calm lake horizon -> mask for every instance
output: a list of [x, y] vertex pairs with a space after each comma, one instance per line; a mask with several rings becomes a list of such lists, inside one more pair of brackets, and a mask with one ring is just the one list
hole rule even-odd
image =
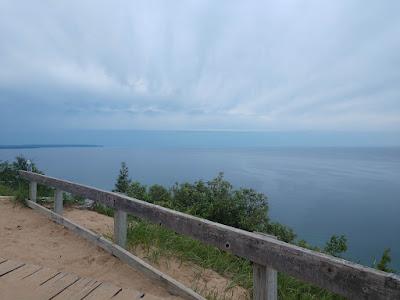
[[250, 187], [266, 194], [268, 198], [270, 218], [293, 228], [300, 239], [304, 239], [313, 245], [322, 246], [334, 234], [345, 234], [348, 240], [348, 251], [344, 254], [345, 258], [370, 266], [374, 259], [379, 259], [385, 248], [391, 248], [393, 268], [400, 270], [400, 241], [399, 237], [400, 221], [400, 147], [231, 147], [187, 147], [181, 146], [159, 147], [153, 144], [146, 147], [120, 146], [59, 148], [11, 149], [0, 149], [0, 160], [12, 160], [19, 154], [31, 159], [48, 175], [102, 188], [108, 190], [112, 189], [122, 161], [127, 163], [132, 178], [145, 184], [159, 184], [170, 186], [177, 182], [213, 179], [219, 172], [224, 172], [225, 178], [236, 187]]

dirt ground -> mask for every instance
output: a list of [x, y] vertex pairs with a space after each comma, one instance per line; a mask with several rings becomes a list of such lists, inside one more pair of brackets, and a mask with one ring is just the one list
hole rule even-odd
[[73, 234], [63, 227], [51, 221], [33, 210], [15, 204], [3, 198], [0, 201], [0, 257], [48, 267], [61, 271], [74, 273], [83, 277], [89, 277], [101, 281], [109, 282], [123, 288], [130, 288], [167, 299], [181, 299], [171, 295], [156, 282], [149, 279], [103, 250], [91, 244], [85, 240]]
[[[99, 248], [95, 246], [28, 208], [16, 205], [5, 199], [0, 199], [0, 257], [42, 265], [112, 283], [123, 288], [132, 288], [167, 299], [177, 299], [155, 283], [141, 274]], [[182, 263], [179, 259], [161, 257], [156, 264], [146, 257], [147, 253], [141, 249], [137, 248], [129, 250], [163, 272], [167, 274], [206, 297], [215, 299], [249, 299], [248, 295], [245, 289], [238, 287], [227, 289], [230, 283], [229, 279], [225, 278], [214, 271], [205, 269], [190, 263]], [[74, 209], [65, 209], [64, 214], [67, 218], [91, 230], [111, 238], [113, 232], [113, 218], [91, 211]]]
[[[128, 249], [133, 253], [158, 269], [196, 291], [204, 297], [222, 299], [248, 299], [249, 297], [245, 289], [237, 286], [229, 289], [230, 280], [211, 270], [203, 268], [191, 263], [182, 263], [180, 259], [175, 259], [170, 257], [166, 258], [161, 257], [155, 262], [147, 258], [147, 252], [140, 248]], [[66, 209], [65, 216], [69, 219], [99, 234], [109, 237], [113, 236], [113, 218], [99, 214], [93, 211], [73, 209]]]

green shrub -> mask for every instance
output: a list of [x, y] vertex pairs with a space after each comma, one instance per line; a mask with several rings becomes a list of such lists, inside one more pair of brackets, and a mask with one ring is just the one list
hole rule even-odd
[[127, 194], [128, 195], [131, 197], [146, 201], [150, 198], [148, 197], [147, 192], [147, 187], [136, 181], [133, 182], [132, 181], [128, 187]]
[[169, 190], [164, 187], [160, 185], [155, 184], [155, 185], [150, 186], [148, 192], [148, 198], [150, 202], [155, 203], [163, 203], [165, 207], [165, 205], [169, 205], [171, 200], [171, 194]]
[[63, 200], [64, 206], [80, 205], [84, 204], [85, 200], [85, 198], [81, 196], [73, 195], [69, 193], [65, 193], [64, 191], [63, 196]]
[[341, 257], [341, 254], [347, 251], [347, 238], [343, 235], [339, 236], [333, 235], [327, 243], [324, 249], [325, 252], [333, 256], [340, 257]]
[[114, 216], [114, 209], [108, 207], [98, 203], [95, 203], [93, 207], [93, 210], [101, 214], [106, 215], [112, 217]]
[[6, 185], [2, 184], [0, 184], [0, 196], [13, 196], [15, 194], [15, 190], [14, 190], [10, 187]]
[[386, 248], [388, 249], [385, 249], [380, 260], [375, 267], [376, 267], [376, 269], [387, 272], [395, 273], [396, 271], [389, 266], [391, 262], [390, 248]]
[[[28, 190], [28, 182], [20, 177], [18, 171], [21, 170], [28, 170], [28, 160], [22, 156], [17, 156], [14, 162], [4, 161], [0, 162], [0, 184], [9, 188], [13, 190], [20, 190], [18, 189]], [[51, 188], [42, 185], [38, 185], [37, 189], [37, 193], [38, 197], [41, 196], [52, 196], [53, 192]], [[37, 168], [35, 164], [32, 161], [31, 166], [32, 172], [41, 174], [45, 174]], [[21, 194], [21, 192], [18, 193]]]

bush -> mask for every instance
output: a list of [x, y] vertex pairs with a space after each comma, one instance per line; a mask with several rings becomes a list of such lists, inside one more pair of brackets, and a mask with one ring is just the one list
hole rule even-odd
[[148, 188], [137, 181], [132, 181], [129, 177], [129, 173], [126, 164], [122, 163], [121, 168], [114, 191], [120, 191], [124, 190], [128, 196], [200, 217], [216, 222], [249, 231], [254, 231], [263, 232], [275, 235], [280, 239], [287, 242], [292, 242], [296, 236], [293, 230], [281, 224], [273, 222], [269, 222], [268, 215], [268, 204], [266, 195], [247, 188], [234, 189], [232, 185], [225, 179], [223, 173], [219, 173], [217, 177], [207, 182], [200, 180], [193, 183], [184, 183], [180, 184], [176, 183], [171, 189], [155, 184]]
[[15, 193], [15, 200], [20, 203], [24, 205], [26, 205], [26, 199], [28, 198], [29, 190], [27, 187], [28, 186], [23, 185], [22, 187], [21, 185]]
[[340, 257], [341, 257], [341, 254], [347, 251], [347, 238], [343, 235], [339, 236], [333, 235], [327, 243], [324, 249], [325, 252], [333, 256]]
[[267, 225], [267, 233], [268, 233], [277, 237], [281, 240], [289, 243], [293, 242], [296, 237], [296, 235], [292, 229], [286, 226], [276, 222], [272, 222]]
[[100, 204], [96, 202], [95, 203], [93, 207], [93, 210], [101, 214], [106, 215], [110, 217], [113, 217], [114, 215], [114, 209], [108, 207], [104, 205]]
[[[22, 156], [17, 156], [14, 162], [11, 163], [7, 161], [0, 162], [0, 184], [13, 190], [18, 192], [19, 196], [22, 196], [24, 192], [22, 191], [28, 191], [28, 182], [20, 177], [18, 171], [21, 170], [28, 170], [28, 163], [27, 159]], [[37, 190], [38, 196], [52, 196], [52, 189], [48, 187], [42, 185], [38, 185]], [[40, 174], [45, 174], [38, 169], [34, 162], [31, 165], [32, 172]], [[28, 195], [26, 193], [26, 198]]]
[[163, 206], [169, 205], [171, 200], [171, 194], [169, 190], [168, 191], [165, 187], [156, 184], [151, 186], [150, 187], [148, 191], [148, 197], [150, 202], [155, 203], [160, 203], [164, 204]]
[[63, 200], [64, 206], [69, 206], [77, 204], [79, 205], [83, 205], [85, 201], [85, 198], [81, 196], [73, 195], [69, 193], [65, 193], [64, 191], [63, 196]]
[[129, 186], [127, 191], [127, 195], [134, 198], [146, 201], [148, 201], [147, 188], [146, 186], [136, 181], [132, 182], [131, 182]]
[[10, 187], [6, 185], [2, 184], [0, 184], [0, 196], [11, 196], [15, 195], [15, 191]]
[[391, 262], [390, 248], [386, 248], [388, 249], [385, 249], [381, 258], [377, 265], [376, 266], [375, 265], [376, 269], [387, 272], [395, 273], [395, 270], [390, 268], [389, 265]]

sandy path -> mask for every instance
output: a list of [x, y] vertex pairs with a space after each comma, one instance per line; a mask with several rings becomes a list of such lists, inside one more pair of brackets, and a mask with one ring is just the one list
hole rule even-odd
[[[167, 274], [191, 288], [205, 297], [213, 299], [250, 299], [246, 290], [237, 286], [228, 289], [230, 284], [230, 280], [211, 270], [202, 268], [192, 263], [182, 263], [179, 259], [160, 257], [156, 263], [148, 258], [148, 252], [139, 248], [134, 249], [128, 249], [133, 253], [158, 269]], [[66, 217], [83, 226], [107, 237], [112, 237], [113, 233], [113, 218], [99, 214], [93, 211], [73, 209], [66, 209], [64, 213]]]
[[[113, 283], [124, 288], [133, 288], [168, 299], [177, 299], [152, 281], [121, 262], [101, 249], [78, 237], [61, 226], [52, 222], [45, 217], [27, 208], [15, 205], [8, 200], [0, 198], [0, 257], [23, 261], [50, 267], [63, 271], [75, 273], [79, 275]], [[179, 259], [159, 257], [157, 264], [148, 258], [148, 253], [142, 249], [137, 248], [130, 251], [165, 273], [176, 279], [206, 297], [216, 299], [249, 299], [248, 295], [245, 289], [237, 286], [229, 289], [230, 280], [211, 270], [205, 269], [191, 263], [182, 263]], [[66, 217], [83, 226], [107, 237], [111, 237], [113, 233], [113, 219], [107, 216], [99, 214], [93, 211], [73, 209], [67, 209], [63, 212]]]
[[[112, 283], [123, 288], [131, 288], [167, 299], [179, 299], [169, 294], [164, 288], [158, 287], [158, 283], [149, 279], [99, 248], [71, 233], [63, 227], [54, 223], [30, 209], [16, 205], [1, 197], [0, 202], [0, 257], [6, 258], [49, 267], [62, 271], [74, 273], [78, 275]], [[96, 228], [94, 224], [91, 229], [108, 231], [111, 218], [100, 228]], [[91, 222], [91, 216], [88, 214], [87, 223]]]

